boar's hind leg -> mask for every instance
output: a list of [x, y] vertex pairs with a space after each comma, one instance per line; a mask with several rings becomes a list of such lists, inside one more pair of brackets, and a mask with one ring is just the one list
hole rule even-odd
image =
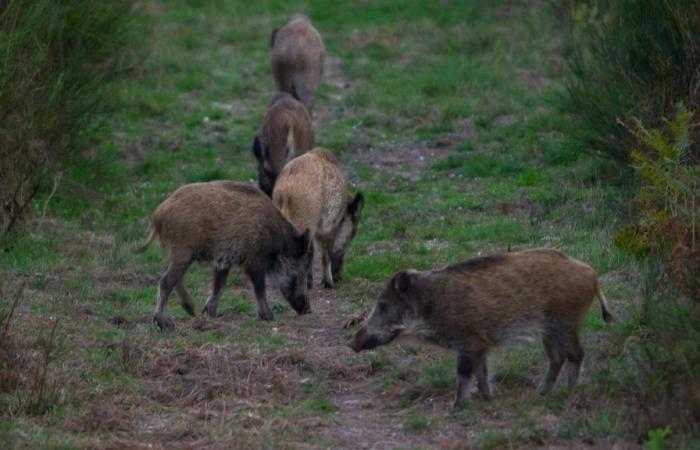
[[173, 322], [165, 316], [164, 311], [168, 298], [172, 291], [178, 284], [190, 265], [191, 259], [189, 255], [185, 257], [177, 257], [182, 255], [173, 254], [171, 258], [168, 269], [161, 279], [159, 286], [159, 295], [154, 315], [153, 320], [161, 328], [173, 328]]
[[488, 400], [491, 396], [491, 392], [488, 378], [488, 374], [487, 359], [485, 354], [480, 360], [479, 366], [476, 368], [475, 373], [477, 381], [477, 385], [480, 393], [484, 400]]
[[227, 269], [214, 270], [212, 285], [212, 291], [202, 311], [203, 314], [207, 314], [211, 317], [216, 317], [220, 295], [222, 290], [225, 285], [230, 269], [226, 268]]
[[314, 100], [314, 95], [312, 94], [305, 77], [302, 75], [295, 75], [293, 81], [294, 89], [294, 96], [302, 103], [303, 103], [310, 115], [312, 115], [312, 111]]
[[195, 316], [194, 307], [192, 299], [188, 292], [184, 286], [181, 279], [175, 286], [176, 291], [180, 299], [182, 308], [191, 316]]
[[312, 261], [311, 266], [308, 271], [307, 280], [307, 289], [312, 289], [313, 287], [313, 255], [315, 255], [315, 249], [318, 245], [312, 239], [311, 245], [311, 249]]
[[577, 384], [582, 363], [584, 356], [584, 350], [580, 344], [578, 334], [576, 331], [572, 331], [568, 340], [567, 341], [568, 347], [566, 353], [566, 358], [567, 362], [566, 369], [566, 380], [569, 387], [573, 387]]
[[323, 243], [322, 245], [321, 243], [322, 263], [323, 268], [322, 285], [325, 288], [332, 289], [334, 286], [334, 284], [331, 267], [330, 246], [329, 244]]
[[258, 314], [260, 319], [267, 321], [271, 321], [273, 318], [272, 312], [268, 305], [266, 298], [265, 279], [264, 271], [252, 269], [248, 270], [248, 274], [254, 287], [254, 291], [258, 302]]
[[543, 343], [549, 362], [548, 369], [542, 383], [540, 390], [540, 395], [546, 395], [552, 390], [564, 362], [564, 354], [561, 348], [561, 342], [560, 338], [557, 334], [552, 333], [544, 335], [543, 339]]

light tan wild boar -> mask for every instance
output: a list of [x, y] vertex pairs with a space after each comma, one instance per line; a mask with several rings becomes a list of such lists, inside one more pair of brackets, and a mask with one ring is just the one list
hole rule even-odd
[[[290, 161], [281, 172], [273, 192], [273, 202], [287, 219], [299, 230], [308, 229], [321, 253], [323, 266], [323, 287], [333, 288], [334, 281], [339, 279], [343, 268], [345, 255], [356, 233], [364, 201], [363, 195], [359, 191], [353, 198], [348, 191], [347, 184], [335, 157], [325, 149], [316, 148], [312, 151]], [[312, 280], [310, 272], [309, 277], [309, 288]]]
[[312, 149], [314, 141], [314, 134], [310, 115], [304, 106], [289, 94], [281, 92], [275, 95], [269, 105], [268, 110], [261, 124], [259, 132], [254, 140], [252, 150], [258, 162], [258, 181], [260, 189], [269, 196], [271, 196], [276, 179], [285, 164], [290, 160]]
[[295, 15], [289, 23], [281, 28], [273, 30], [271, 37], [271, 56], [273, 73], [278, 90], [290, 93], [304, 104], [311, 115], [317, 88], [322, 77], [325, 54], [325, 49], [322, 38], [306, 16]]
[[145, 243], [138, 251], [142, 251], [158, 236], [168, 255], [168, 269], [160, 281], [158, 301], [153, 319], [160, 327], [172, 327], [172, 321], [164, 315], [165, 304], [173, 288], [178, 292], [183, 309], [194, 316], [193, 302], [181, 281], [192, 261], [209, 262], [213, 265], [212, 291], [202, 312], [214, 317], [217, 311], [219, 298], [232, 265], [240, 265], [252, 281], [258, 304], [258, 314], [262, 320], [272, 320], [273, 315], [267, 303], [265, 289], [265, 275], [272, 275], [277, 279], [281, 292], [298, 314], [310, 313], [306, 281], [313, 254], [309, 232], [300, 233], [285, 219], [267, 196], [251, 184], [226, 181], [187, 184], [174, 191], [156, 210], [152, 217], [150, 231]]
[[457, 368], [458, 382], [455, 409], [463, 406], [468, 397], [468, 383], [473, 372], [476, 376], [478, 388], [483, 397], [488, 398], [490, 394], [487, 371], [487, 354], [493, 347], [520, 339], [540, 335], [550, 364], [541, 386], [541, 393], [546, 394], [551, 390], [563, 365], [567, 362], [567, 377], [570, 387], [576, 384], [584, 354], [579, 338], [579, 331], [593, 298], [599, 297], [604, 321], [612, 320], [605, 298], [600, 290], [595, 271], [588, 265], [551, 249], [536, 249], [521, 252], [475, 258], [440, 270], [421, 272], [406, 269], [396, 273], [388, 283], [365, 324], [356, 334], [350, 345], [356, 352], [389, 343], [400, 335], [411, 335], [444, 347], [456, 349], [458, 358]]

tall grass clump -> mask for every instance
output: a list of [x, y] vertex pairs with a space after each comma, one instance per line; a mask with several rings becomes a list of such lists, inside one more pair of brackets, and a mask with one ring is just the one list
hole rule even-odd
[[35, 195], [49, 186], [63, 167], [85, 155], [87, 133], [113, 104], [113, 82], [131, 65], [130, 43], [133, 39], [134, 23], [134, 0], [89, 1], [75, 0], [7, 0], [0, 3], [0, 142], [0, 236], [12, 230], [26, 214]]
[[[700, 1], [696, 0], [602, 0], [577, 1], [569, 0], [564, 3], [569, 9], [558, 9], [559, 15], [569, 17], [565, 22], [573, 28], [568, 61], [571, 69], [566, 83], [567, 93], [560, 102], [563, 111], [571, 114], [577, 121], [571, 132], [571, 137], [580, 142], [588, 149], [620, 162], [628, 162], [634, 139], [627, 130], [635, 117], [646, 126], [653, 128], [660, 126], [663, 118], [672, 116], [676, 104], [683, 102], [688, 108], [697, 110], [700, 100]], [[688, 155], [696, 161], [700, 160], [700, 150], [696, 144]]]

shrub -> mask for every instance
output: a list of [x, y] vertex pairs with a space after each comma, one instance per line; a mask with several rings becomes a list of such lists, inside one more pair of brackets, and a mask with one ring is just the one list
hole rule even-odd
[[693, 122], [694, 114], [681, 106], [673, 120], [664, 120], [665, 127], [648, 130], [638, 120], [630, 131], [639, 144], [630, 153], [633, 165], [640, 178], [641, 186], [635, 200], [640, 207], [641, 218], [638, 225], [624, 229], [616, 236], [616, 245], [639, 256], [653, 254], [666, 258], [668, 269], [679, 286], [696, 301], [700, 303], [700, 164], [685, 164], [694, 142], [690, 138], [693, 129], [697, 127]]
[[86, 132], [111, 105], [113, 81], [128, 67], [131, 54], [127, 51], [133, 28], [133, 0], [116, 0], [107, 2], [35, 0], [7, 0], [0, 3], [0, 52], [3, 60], [0, 66], [0, 194], [0, 233], [8, 233], [26, 212], [33, 197], [48, 185], [61, 168], [77, 157], [84, 156]]
[[[571, 34], [573, 45], [568, 60], [571, 70], [567, 80], [568, 95], [562, 99], [561, 108], [578, 119], [578, 126], [572, 128], [572, 138], [582, 142], [590, 149], [619, 161], [629, 162], [629, 150], [635, 142], [625, 128], [632, 125], [630, 118], [635, 117], [648, 126], [654, 128], [660, 126], [663, 118], [672, 115], [675, 104], [682, 102], [692, 109], [697, 109], [700, 101], [700, 73], [697, 69], [700, 65], [700, 2], [696, 0], [677, 0], [673, 1], [641, 0], [579, 1], [569, 0], [563, 3], [569, 7], [563, 10], [574, 30]], [[690, 155], [696, 162], [700, 160], [700, 150], [697, 143], [690, 150]]]
[[640, 258], [645, 278], [642, 303], [638, 313], [638, 321], [629, 350], [637, 371], [633, 384], [627, 385], [637, 402], [637, 431], [641, 437], [654, 428], [671, 425], [674, 431], [698, 432], [700, 419], [700, 334], [700, 247], [698, 242], [700, 227], [700, 165], [687, 162], [693, 144], [694, 114], [680, 106], [673, 120], [663, 120], [664, 127], [647, 130], [638, 119], [629, 129], [637, 143], [630, 153], [633, 165], [641, 184], [635, 200], [640, 208], [640, 219], [637, 225], [623, 229], [616, 237], [616, 244]]

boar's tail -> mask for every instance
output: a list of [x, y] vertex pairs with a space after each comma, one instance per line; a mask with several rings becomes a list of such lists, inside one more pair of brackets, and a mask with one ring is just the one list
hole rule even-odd
[[297, 156], [296, 153], [296, 147], [294, 134], [293, 127], [290, 127], [288, 131], [286, 146], [287, 148], [287, 153], [286, 155], [288, 160], [293, 158]]
[[608, 304], [606, 298], [602, 292], [599, 285], [597, 283], [595, 296], [596, 295], [600, 301], [601, 305], [602, 316], [605, 322], [611, 322], [615, 320], [615, 317], [610, 313]]
[[144, 243], [140, 246], [134, 249], [134, 253], [141, 253], [146, 250], [159, 233], [159, 230], [155, 223], [151, 223], [148, 234]]
[[284, 194], [281, 197], [281, 202], [280, 211], [285, 219], [289, 220], [290, 219], [291, 211], [291, 200], [288, 195]]

